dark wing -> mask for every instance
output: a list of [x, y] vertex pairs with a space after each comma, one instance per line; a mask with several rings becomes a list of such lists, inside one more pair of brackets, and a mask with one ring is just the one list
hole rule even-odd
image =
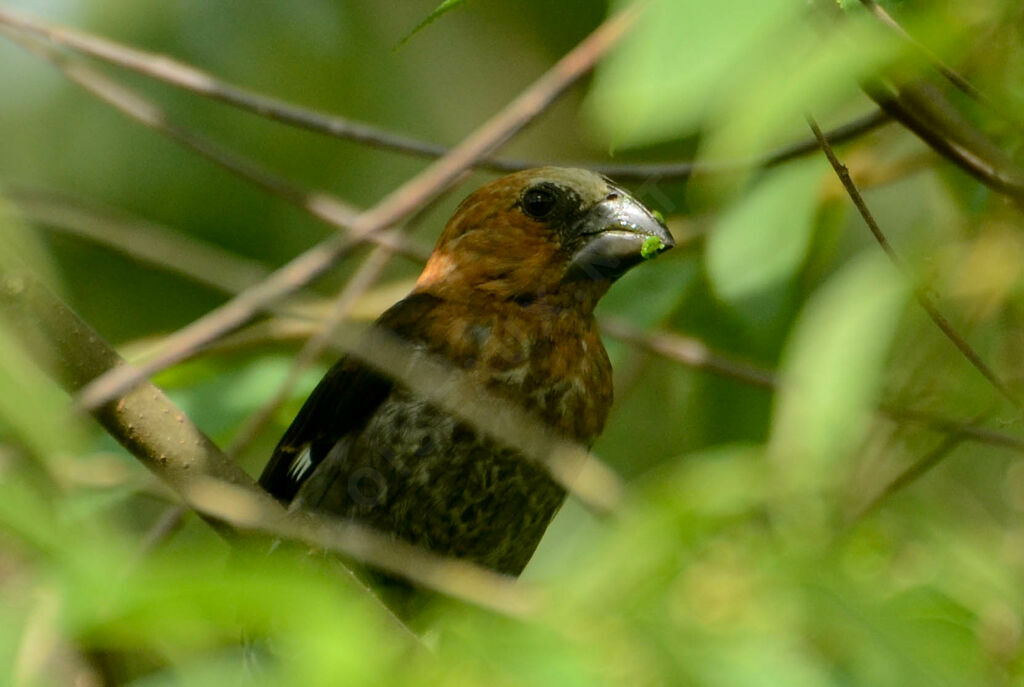
[[259, 485], [281, 502], [287, 504], [292, 500], [304, 480], [327, 454], [336, 442], [348, 434], [360, 430], [391, 391], [393, 383], [353, 358], [345, 357], [335, 364], [323, 378], [307, 400], [280, 441], [259, 479]]
[[[280, 441], [259, 479], [260, 486], [282, 503], [290, 503], [305, 480], [324, 459], [335, 444], [347, 436], [358, 434], [391, 392], [395, 384], [390, 379], [355, 358], [346, 355], [328, 371], [307, 400]], [[398, 302], [378, 319], [376, 326], [412, 340], [416, 339], [417, 322], [438, 302], [436, 298], [422, 294], [415, 294]]]

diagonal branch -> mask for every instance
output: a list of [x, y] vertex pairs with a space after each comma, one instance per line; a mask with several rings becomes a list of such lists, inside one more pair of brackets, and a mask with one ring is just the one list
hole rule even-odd
[[391, 226], [446, 189], [473, 163], [496, 149], [535, 118], [575, 81], [590, 70], [601, 56], [609, 50], [633, 23], [636, 11], [635, 6], [629, 6], [607, 20], [506, 107], [445, 156], [387, 196], [375, 206], [355, 217], [347, 236], [333, 238], [308, 250], [278, 270], [268, 278], [170, 337], [165, 352], [136, 367], [122, 366], [94, 380], [78, 396], [79, 403], [86, 408], [93, 408], [131, 388], [153, 372], [181, 360], [185, 351], [198, 349], [235, 329], [260, 311], [323, 274], [349, 246]]
[[[170, 57], [141, 50], [75, 29], [0, 8], [0, 24], [19, 31], [41, 37], [77, 52], [138, 73], [196, 94], [201, 95], [285, 124], [340, 138], [423, 157], [440, 157], [448, 152], [444, 146], [385, 131], [373, 126], [341, 117], [309, 109], [238, 86]], [[502, 168], [516, 163], [504, 162]]]
[[[823, 151], [861, 216], [869, 228], [875, 239], [896, 267], [907, 279], [911, 278], [904, 262], [891, 245], [872, 214], [845, 166], [837, 158], [830, 144], [812, 117], [808, 116], [808, 122]], [[956, 330], [923, 289], [915, 286], [914, 290], [915, 298], [933, 322], [946, 337], [977, 370], [987, 379], [992, 386], [1018, 409], [1021, 409], [1020, 402], [1000, 378], [965, 339]]]
[[968, 438], [963, 434], [951, 433], [945, 436], [936, 446], [914, 462], [888, 483], [850, 518], [851, 524], [862, 520], [868, 515], [878, 509], [885, 500], [916, 481], [940, 463]]
[[[1024, 171], [982, 132], [964, 117], [943, 94], [923, 80], [909, 82], [905, 79], [890, 79], [878, 76], [866, 79], [861, 85], [863, 91], [892, 117], [939, 154], [988, 187], [1010, 198], [1020, 207], [1024, 207]], [[959, 88], [993, 108], [994, 104], [903, 30], [874, 0], [860, 0], [872, 15], [897, 34]], [[823, 0], [817, 4], [835, 18], [842, 20], [848, 19], [839, 4]]]
[[[623, 320], [603, 318], [601, 324], [603, 332], [666, 359], [678, 362], [694, 369], [703, 370], [759, 388], [776, 389], [777, 381], [774, 372], [711, 349], [698, 339], [671, 332], [643, 332], [634, 328]], [[933, 413], [899, 407], [888, 403], [882, 403], [876, 408], [879, 414], [897, 422], [918, 424], [940, 433], [959, 436], [967, 440], [1008, 449], [1020, 453], [1024, 453], [1024, 439], [993, 430], [979, 425], [945, 417]]]

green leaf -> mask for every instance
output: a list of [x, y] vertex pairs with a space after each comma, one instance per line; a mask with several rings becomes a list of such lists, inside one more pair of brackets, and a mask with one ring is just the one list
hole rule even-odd
[[399, 49], [415, 35], [427, 26], [435, 21], [443, 15], [454, 9], [466, 0], [444, 0], [438, 6], [395, 46], [395, 50]]
[[713, 158], [747, 157], [778, 143], [808, 111], [826, 111], [860, 97], [858, 80], [901, 57], [908, 49], [875, 21], [858, 21], [853, 17], [823, 26], [809, 16], [803, 3], [786, 0], [724, 0], [712, 4], [701, 0], [653, 0], [630, 35], [598, 68], [585, 107], [596, 136], [612, 146], [633, 147], [666, 141], [703, 130], [707, 133], [705, 148]]
[[903, 278], [879, 251], [870, 248], [867, 254], [856, 259], [828, 281], [812, 298], [800, 316], [785, 350], [780, 374], [781, 386], [776, 400], [770, 442], [771, 452], [785, 488], [813, 491], [824, 482], [829, 470], [845, 457], [859, 439], [866, 426], [881, 384], [887, 352], [908, 295], [908, 289]]
[[818, 184], [824, 165], [821, 160], [813, 159], [796, 165], [788, 165], [770, 172], [738, 203], [730, 207], [708, 239], [706, 258], [709, 279], [717, 295], [727, 301], [734, 302], [790, 279], [804, 262], [812, 236], [816, 209], [819, 201]]

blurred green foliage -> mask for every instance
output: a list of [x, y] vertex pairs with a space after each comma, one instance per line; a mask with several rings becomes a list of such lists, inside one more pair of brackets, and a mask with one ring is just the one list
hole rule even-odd
[[[144, 551], [144, 536], [168, 503], [168, 494], [97, 428], [78, 420], [0, 320], [0, 682], [19, 685], [98, 684], [166, 685], [507, 684], [572, 685], [1010, 685], [1024, 681], [1024, 476], [1019, 451], [959, 438], [873, 412], [878, 404], [985, 424], [988, 429], [1020, 437], [1021, 418], [915, 307], [907, 281], [885, 260], [820, 155], [769, 169], [635, 183], [635, 193], [665, 215], [681, 246], [626, 275], [602, 303], [600, 314], [695, 338], [717, 355], [779, 373], [775, 391], [608, 340], [616, 372], [616, 409], [595, 450], [630, 482], [629, 502], [619, 515], [601, 520], [572, 502], [561, 513], [524, 576], [541, 594], [537, 613], [512, 619], [444, 599], [430, 609], [423, 642], [411, 639], [327, 559], [282, 548], [272, 556], [234, 553], [195, 517], [154, 552]], [[639, 26], [596, 70], [502, 152], [539, 161], [637, 161], [750, 159], [782, 143], [808, 137], [805, 112], [830, 126], [871, 108], [857, 81], [878, 72], [931, 82], [1010, 156], [1019, 153], [1024, 115], [1024, 11], [1015, 0], [909, 0], [885, 4], [917, 38], [1000, 105], [998, 113], [954, 91], [856, 2], [834, 2], [654, 0]], [[584, 0], [378, 3], [368, 0], [200, 2], [22, 0], [2, 3], [196, 65], [247, 87], [433, 141], [453, 144], [502, 106], [603, 19], [609, 7]], [[224, 293], [61, 231], [17, 201], [27, 189], [56, 191], [165, 225], [189, 238], [274, 267], [333, 231], [110, 110], [5, 40], [0, 40], [0, 190], [0, 262], [28, 261], [96, 328], [130, 354], [218, 305]], [[937, 158], [901, 127], [890, 125], [839, 149], [879, 222], [919, 283], [1020, 397], [1024, 391], [1024, 252], [1020, 213], [1000, 196]], [[171, 118], [294, 179], [366, 207], [425, 165], [425, 161], [283, 127], [124, 72], [103, 68], [164, 106]], [[224, 446], [281, 384], [301, 342], [286, 337], [226, 346], [157, 378], [197, 423]], [[239, 460], [255, 474], [329, 358], [305, 374], [289, 400]], [[429, 243], [467, 190], [490, 175], [478, 172], [413, 222], [412, 234]], [[367, 307], [379, 311], [419, 266], [396, 259]], [[940, 447], [936, 465], [890, 496], [886, 485]], [[359, 263], [360, 250], [314, 287], [333, 294]]]

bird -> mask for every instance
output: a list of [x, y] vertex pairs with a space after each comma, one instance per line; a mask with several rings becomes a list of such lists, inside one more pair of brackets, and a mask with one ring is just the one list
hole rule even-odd
[[[411, 292], [381, 315], [373, 326], [419, 351], [445, 361], [495, 397], [519, 407], [559, 437], [589, 448], [603, 429], [613, 401], [612, 370], [593, 311], [611, 285], [628, 270], [675, 245], [663, 219], [610, 179], [582, 168], [539, 167], [499, 177], [467, 196], [447, 223]], [[467, 561], [508, 576], [520, 576], [567, 493], [541, 465], [367, 363], [349, 353], [330, 367], [279, 441], [258, 483], [282, 504], [355, 522], [437, 554]]]

